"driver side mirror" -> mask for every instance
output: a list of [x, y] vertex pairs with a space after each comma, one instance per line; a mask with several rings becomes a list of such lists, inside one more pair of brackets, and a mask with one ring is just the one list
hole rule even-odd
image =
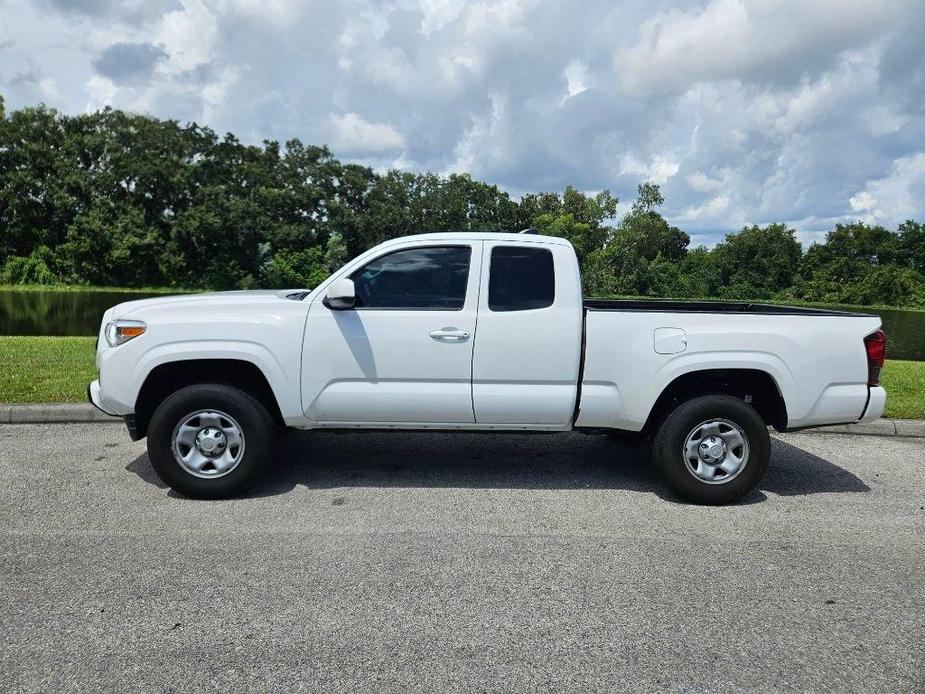
[[350, 278], [343, 278], [335, 281], [327, 289], [324, 301], [324, 305], [333, 310], [342, 310], [354, 307], [356, 299], [354, 283]]

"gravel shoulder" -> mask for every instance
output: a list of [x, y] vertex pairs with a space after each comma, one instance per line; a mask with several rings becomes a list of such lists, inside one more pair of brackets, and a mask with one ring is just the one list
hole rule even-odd
[[254, 496], [217, 503], [177, 499], [155, 479], [141, 443], [130, 443], [121, 425], [94, 424], [0, 425], [0, 596], [0, 690], [14, 692], [67, 691], [535, 691], [591, 689], [633, 691], [920, 691], [925, 685], [925, 439], [805, 433], [775, 436], [773, 465], [759, 490], [735, 507], [703, 508], [681, 504], [664, 492], [640, 452], [598, 436], [494, 436], [478, 434], [299, 433], [286, 436], [279, 463]]

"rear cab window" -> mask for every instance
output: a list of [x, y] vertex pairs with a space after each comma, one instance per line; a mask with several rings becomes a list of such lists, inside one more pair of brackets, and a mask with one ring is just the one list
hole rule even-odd
[[498, 312], [532, 310], [546, 308], [553, 304], [555, 297], [555, 282], [553, 256], [549, 249], [523, 246], [496, 246], [491, 249], [488, 306], [491, 311]]

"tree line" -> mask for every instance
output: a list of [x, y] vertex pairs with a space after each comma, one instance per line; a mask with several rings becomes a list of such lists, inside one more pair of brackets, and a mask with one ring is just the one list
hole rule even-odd
[[607, 190], [590, 196], [569, 186], [562, 192], [529, 193], [516, 200], [497, 187], [462, 174], [445, 176], [397, 171], [378, 173], [366, 166], [338, 161], [326, 147], [306, 145], [296, 139], [251, 146], [195, 123], [184, 124], [111, 109], [71, 117], [41, 105], [5, 113], [0, 97], [0, 282], [10, 284], [65, 284], [132, 287], [239, 288], [313, 286], [348, 259], [385, 240], [409, 234], [444, 231], [510, 231], [530, 227], [571, 240], [577, 251], [587, 294], [756, 300], [775, 299], [925, 307], [925, 225], [909, 220], [894, 230], [862, 223], [840, 224], [804, 252], [791, 229], [782, 224], [744, 227], [711, 248], [690, 247], [690, 237], [659, 214], [664, 201], [658, 185], [642, 183], [629, 211], [618, 218], [618, 199]]

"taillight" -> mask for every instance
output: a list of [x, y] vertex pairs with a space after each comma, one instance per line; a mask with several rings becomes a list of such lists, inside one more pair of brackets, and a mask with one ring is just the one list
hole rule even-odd
[[884, 365], [886, 340], [884, 331], [881, 329], [864, 338], [864, 342], [868, 361], [868, 385], [875, 386], [879, 384], [881, 371]]

